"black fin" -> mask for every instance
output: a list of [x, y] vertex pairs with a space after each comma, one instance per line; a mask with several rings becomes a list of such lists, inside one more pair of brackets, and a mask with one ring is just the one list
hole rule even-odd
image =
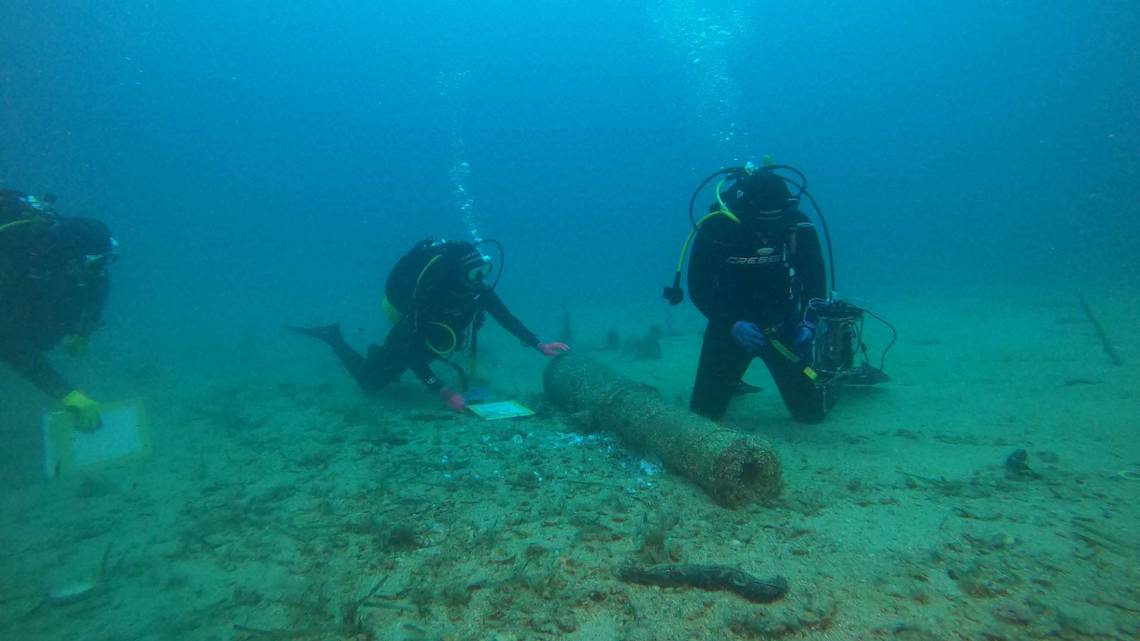
[[339, 323], [334, 323], [329, 325], [312, 327], [282, 326], [283, 329], [319, 339], [327, 343], [331, 343], [344, 340]]
[[749, 384], [741, 380], [734, 391], [733, 395], [737, 396], [762, 392], [763, 388]]

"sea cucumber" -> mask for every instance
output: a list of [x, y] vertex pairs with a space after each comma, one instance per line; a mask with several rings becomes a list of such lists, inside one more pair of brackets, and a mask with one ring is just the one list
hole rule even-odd
[[619, 569], [618, 575], [622, 580], [633, 583], [666, 587], [678, 587], [687, 586], [707, 590], [726, 590], [734, 592], [750, 601], [758, 603], [770, 603], [783, 597], [788, 592], [788, 583], [785, 577], [779, 575], [764, 579], [760, 579], [738, 569], [726, 566], [714, 565], [658, 565], [645, 568], [626, 566]]

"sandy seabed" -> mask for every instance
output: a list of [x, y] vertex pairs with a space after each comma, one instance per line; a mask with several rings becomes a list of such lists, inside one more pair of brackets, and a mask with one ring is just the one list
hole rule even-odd
[[[0, 489], [4, 520], [0, 549], [0, 639], [143, 639], [240, 640], [396, 639], [579, 640], [817, 639], [982, 640], [1140, 638], [1140, 454], [1136, 336], [1113, 336], [1124, 366], [1112, 365], [1077, 301], [1059, 297], [1037, 303], [910, 305], [885, 310], [902, 333], [886, 364], [894, 382], [872, 389], [850, 389], [824, 424], [793, 424], [760, 364], [745, 377], [763, 391], [736, 398], [724, 425], [768, 439], [783, 463], [784, 491], [779, 501], [730, 510], [717, 506], [697, 487], [660, 469], [649, 453], [628, 451], [612, 434], [582, 434], [541, 396], [541, 359], [503, 347], [484, 354], [479, 368], [496, 398], [515, 398], [539, 411], [530, 419], [488, 422], [445, 412], [410, 378], [374, 399], [355, 391], [331, 357], [243, 382], [157, 380], [145, 390], [155, 451], [149, 461]], [[658, 390], [667, 401], [686, 404], [701, 338], [694, 327], [663, 338], [661, 359], [635, 359], [628, 350], [600, 350], [608, 327], [577, 327], [579, 350]], [[754, 604], [730, 592], [633, 585], [615, 575], [623, 565], [725, 564], [761, 577], [784, 575], [791, 591], [775, 604]], [[1105, 328], [1137, 326], [1140, 309], [1103, 309]], [[1032, 475], [1009, 475], [1004, 462], [1017, 449], [1025, 449]]]

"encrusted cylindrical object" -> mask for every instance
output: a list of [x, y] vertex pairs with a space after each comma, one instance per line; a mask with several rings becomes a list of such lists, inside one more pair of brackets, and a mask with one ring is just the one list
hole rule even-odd
[[615, 432], [628, 446], [658, 456], [670, 472], [684, 476], [704, 489], [718, 503], [727, 507], [736, 507], [753, 501], [776, 498], [781, 490], [781, 475], [779, 462], [767, 443], [757, 437], [725, 428], [705, 418], [664, 402], [655, 388], [625, 378], [610, 368], [582, 355], [567, 353], [553, 359], [544, 372], [544, 391], [551, 403], [571, 413], [590, 430]]

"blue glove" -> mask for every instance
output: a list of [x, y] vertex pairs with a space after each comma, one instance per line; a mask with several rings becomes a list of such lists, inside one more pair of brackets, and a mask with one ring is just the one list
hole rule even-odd
[[806, 322], [796, 330], [794, 342], [794, 350], [797, 356], [805, 363], [810, 363], [812, 359], [814, 332], [814, 325], [810, 323]]
[[767, 345], [767, 341], [763, 333], [758, 326], [754, 323], [743, 321], [737, 321], [733, 325], [730, 331], [732, 338], [741, 348], [750, 353], [757, 354]]

